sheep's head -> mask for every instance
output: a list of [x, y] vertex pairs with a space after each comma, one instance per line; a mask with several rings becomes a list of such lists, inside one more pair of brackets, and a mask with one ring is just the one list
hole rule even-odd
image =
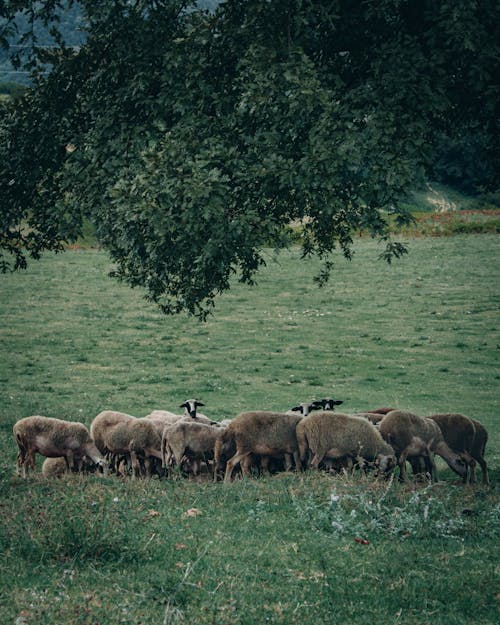
[[465, 477], [467, 473], [467, 466], [465, 462], [460, 457], [456, 455], [446, 460], [451, 469], [461, 476], [461, 477]]
[[195, 399], [190, 399], [183, 402], [180, 406], [181, 408], [185, 408], [191, 418], [195, 419], [196, 418], [197, 408], [204, 405], [203, 403]]
[[318, 409], [318, 402], [314, 401], [310, 403], [307, 402], [299, 404], [290, 409], [291, 411], [300, 413], [304, 416], [306, 416], [313, 410]]
[[396, 465], [396, 459], [394, 455], [380, 454], [377, 457], [377, 458], [375, 463], [378, 469], [379, 474], [383, 475], [387, 475], [393, 471]]
[[332, 398], [324, 398], [314, 402], [315, 406], [315, 409], [322, 409], [328, 411], [332, 411], [336, 408], [334, 407], [340, 405], [344, 402], [341, 400], [336, 400]]

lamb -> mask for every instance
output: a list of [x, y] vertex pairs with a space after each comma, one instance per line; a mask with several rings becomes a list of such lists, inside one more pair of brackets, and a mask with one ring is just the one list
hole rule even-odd
[[459, 455], [452, 451], [445, 441], [438, 425], [431, 419], [423, 417], [404, 411], [395, 410], [388, 413], [380, 423], [380, 432], [383, 437], [395, 450], [400, 471], [400, 480], [408, 481], [406, 470], [406, 460], [411, 457], [423, 457], [430, 467], [431, 479], [438, 482], [437, 470], [434, 459], [435, 452], [441, 456], [451, 468], [462, 476], [466, 475], [466, 468]]
[[26, 477], [28, 468], [35, 469], [35, 453], [48, 457], [64, 457], [68, 469], [80, 469], [86, 456], [105, 469], [105, 462], [84, 424], [77, 422], [68, 421], [36, 415], [24, 418], [15, 423], [13, 427], [13, 432], [19, 451], [17, 458], [18, 475]]
[[484, 459], [484, 451], [487, 439], [487, 432], [482, 424], [464, 415], [457, 413], [432, 414], [429, 418], [437, 423], [448, 446], [463, 459], [466, 464], [466, 474], [463, 481], [473, 483], [475, 480], [475, 468], [476, 460], [481, 464], [483, 483], [488, 484], [489, 482], [486, 463]]
[[217, 439], [223, 431], [221, 427], [206, 424], [181, 420], [165, 432], [162, 441], [162, 452], [164, 468], [168, 462], [166, 452], [180, 467], [184, 456], [188, 457], [192, 464], [194, 474], [198, 474], [198, 465], [199, 461], [204, 461], [208, 464], [207, 460], [212, 460], [214, 455], [214, 448]]
[[[224, 481], [229, 483], [234, 469], [239, 463], [245, 475], [249, 475], [249, 462], [253, 454], [263, 456], [293, 455], [296, 468], [301, 468], [299, 453], [296, 435], [296, 427], [302, 417], [282, 413], [263, 411], [252, 411], [242, 413], [235, 417], [221, 435], [216, 447], [217, 454], [215, 472], [220, 465], [220, 459], [222, 455], [228, 455]], [[286, 461], [286, 469], [291, 468], [291, 462]]]
[[[68, 470], [66, 465], [66, 461], [64, 457], [58, 457], [54, 458], [46, 458], [42, 465], [42, 475], [46, 478], [58, 478], [62, 477], [68, 473]], [[80, 471], [84, 473], [91, 473], [95, 471], [97, 465], [85, 457]]]
[[321, 462], [326, 458], [347, 460], [348, 466], [352, 469], [352, 461], [356, 459], [375, 463], [382, 473], [387, 473], [395, 467], [395, 457], [393, 448], [385, 442], [376, 428], [368, 421], [360, 417], [327, 411], [323, 411], [306, 416], [297, 426], [297, 438], [299, 446], [301, 462], [305, 462], [309, 450], [313, 455], [309, 465], [314, 468], [318, 468]]

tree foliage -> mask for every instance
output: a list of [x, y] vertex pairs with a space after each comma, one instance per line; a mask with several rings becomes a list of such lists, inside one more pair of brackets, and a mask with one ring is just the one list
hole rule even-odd
[[[263, 261], [263, 247], [286, 245], [289, 223], [301, 221], [300, 240], [304, 254], [318, 254], [326, 260], [319, 282], [327, 279], [335, 247], [350, 257], [353, 233], [363, 227], [387, 243], [382, 256], [389, 260], [405, 251], [388, 236], [387, 220], [392, 214], [401, 224], [409, 219], [398, 202], [425, 170], [436, 134], [480, 127], [491, 174], [485, 184], [498, 186], [498, 77], [497, 73], [499, 8], [497, 1], [327, 0], [226, 0], [213, 12], [199, 10], [186, 0], [103, 1], [81, 0], [88, 30], [86, 43], [76, 50], [62, 46], [52, 54], [33, 46], [34, 67], [50, 65], [50, 74], [37, 76], [35, 84], [15, 106], [4, 105], [0, 119], [1, 245], [4, 269], [25, 266], [27, 254], [36, 258], [44, 249], [59, 249], [63, 242], [77, 236], [84, 216], [95, 224], [99, 238], [116, 263], [116, 274], [133, 286], [145, 287], [147, 296], [169, 313], [185, 310], [203, 318], [213, 305], [215, 296], [227, 289], [233, 274], [250, 284]], [[0, 16], [13, 17], [15, 11], [38, 11], [38, 18], [50, 22], [62, 2], [2, 2]]]

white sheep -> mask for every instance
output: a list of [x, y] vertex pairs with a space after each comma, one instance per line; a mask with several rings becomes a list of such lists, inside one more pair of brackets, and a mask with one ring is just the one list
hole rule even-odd
[[85, 425], [81, 423], [36, 415], [24, 418], [15, 423], [13, 427], [13, 432], [19, 451], [17, 459], [18, 474], [26, 477], [28, 468], [35, 469], [35, 453], [47, 457], [64, 457], [68, 470], [79, 470], [86, 456], [104, 469], [106, 464], [90, 435]]
[[323, 411], [311, 414], [300, 421], [297, 426], [297, 438], [299, 446], [301, 461], [305, 462], [309, 452], [313, 453], [309, 465], [316, 469], [324, 459], [332, 459], [338, 461], [345, 461], [348, 467], [352, 469], [353, 461], [374, 463], [382, 473], [387, 473], [395, 467], [395, 456], [392, 447], [385, 442], [376, 428], [367, 420], [360, 417], [327, 411]]

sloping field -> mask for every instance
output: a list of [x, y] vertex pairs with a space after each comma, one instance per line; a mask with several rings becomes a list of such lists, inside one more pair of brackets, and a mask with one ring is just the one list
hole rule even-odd
[[[78, 249], [31, 264], [27, 272], [0, 277], [0, 450], [0, 623], [62, 624], [307, 623], [493, 624], [498, 621], [499, 465], [500, 248], [496, 234], [448, 237], [411, 239], [409, 256], [389, 266], [378, 260], [379, 245], [364, 238], [356, 242], [354, 262], [339, 258], [330, 284], [320, 290], [311, 281], [320, 268], [318, 261], [302, 261], [294, 249], [275, 258], [272, 253], [255, 289], [237, 285], [218, 302], [215, 316], [204, 325], [187, 317], [165, 318], [135, 292], [107, 278], [111, 266], [104, 252]], [[109, 478], [71, 476], [52, 483], [35, 476], [23, 481], [14, 476], [16, 452], [11, 425], [21, 417], [36, 414], [89, 422], [101, 410], [110, 408], [141, 416], [157, 408], [173, 409], [193, 395], [205, 402], [204, 412], [218, 420], [248, 408], [284, 410], [301, 401], [328, 395], [342, 399], [345, 412], [390, 405], [421, 413], [456, 411], [478, 418], [490, 431], [487, 453], [492, 488], [462, 486], [444, 464], [438, 463], [442, 482], [434, 486], [379, 483], [363, 476], [341, 477], [311, 473], [239, 481], [228, 485], [173, 479], [132, 482]]]

